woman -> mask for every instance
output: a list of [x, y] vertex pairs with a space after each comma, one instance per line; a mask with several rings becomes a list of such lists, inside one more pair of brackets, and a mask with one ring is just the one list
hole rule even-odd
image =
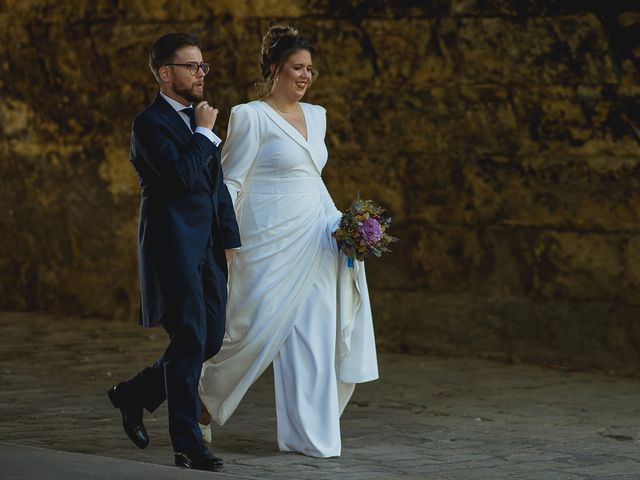
[[320, 175], [328, 157], [324, 141], [326, 122], [324, 108], [300, 102], [314, 78], [312, 62], [315, 55], [314, 47], [291, 27], [273, 26], [264, 37], [260, 65], [266, 93], [261, 100], [239, 105], [232, 109], [227, 137], [222, 154], [224, 177], [234, 203], [243, 245], [230, 262], [226, 334], [222, 349], [215, 358], [205, 363], [200, 384], [201, 401], [216, 422], [222, 424], [227, 420], [251, 385], [272, 362], [274, 367], [279, 449], [319, 457], [340, 456], [341, 450], [339, 418], [353, 391], [354, 383], [375, 380], [378, 375], [369, 301], [363, 267], [348, 269], [331, 234], [338, 226], [341, 214], [334, 205]]

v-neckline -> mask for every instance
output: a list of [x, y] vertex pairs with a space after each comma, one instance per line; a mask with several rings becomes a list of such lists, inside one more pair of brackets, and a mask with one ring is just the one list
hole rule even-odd
[[307, 128], [307, 140], [300, 132], [300, 131], [287, 121], [270, 106], [263, 101], [256, 101], [255, 104], [265, 115], [293, 141], [307, 151], [313, 164], [320, 173], [322, 169], [319, 165], [320, 157], [316, 149], [317, 138], [315, 140], [313, 129], [315, 126], [313, 115], [304, 106], [309, 104], [299, 103], [302, 110]]
[[261, 104], [262, 103], [269, 108], [269, 109], [279, 120], [283, 122], [299, 135], [299, 137], [303, 139], [305, 143], [309, 144], [309, 138], [310, 134], [309, 129], [309, 122], [308, 124], [306, 113], [302, 103], [299, 103], [300, 109], [301, 109], [304, 123], [307, 134], [306, 136], [296, 127], [264, 100], [261, 100]]

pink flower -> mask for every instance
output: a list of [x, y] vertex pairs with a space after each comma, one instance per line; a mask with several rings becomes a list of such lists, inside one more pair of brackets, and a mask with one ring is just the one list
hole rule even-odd
[[379, 223], [375, 219], [371, 218], [368, 218], [361, 222], [358, 222], [362, 236], [362, 239], [369, 245], [373, 245], [377, 244], [380, 240], [382, 236], [382, 231]]

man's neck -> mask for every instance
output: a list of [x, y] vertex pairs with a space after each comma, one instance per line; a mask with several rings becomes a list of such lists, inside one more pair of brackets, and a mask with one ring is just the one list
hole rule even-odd
[[161, 88], [160, 90], [163, 94], [186, 107], [190, 107], [192, 104], [192, 102], [190, 102], [181, 96], [172, 91], [168, 91], [164, 89]]

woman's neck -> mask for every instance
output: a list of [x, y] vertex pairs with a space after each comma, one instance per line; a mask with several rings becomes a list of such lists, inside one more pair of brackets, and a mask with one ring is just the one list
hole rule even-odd
[[284, 114], [289, 114], [293, 112], [297, 109], [298, 104], [298, 100], [293, 100], [277, 93], [278, 92], [273, 92], [267, 99], [275, 106], [278, 111]]

